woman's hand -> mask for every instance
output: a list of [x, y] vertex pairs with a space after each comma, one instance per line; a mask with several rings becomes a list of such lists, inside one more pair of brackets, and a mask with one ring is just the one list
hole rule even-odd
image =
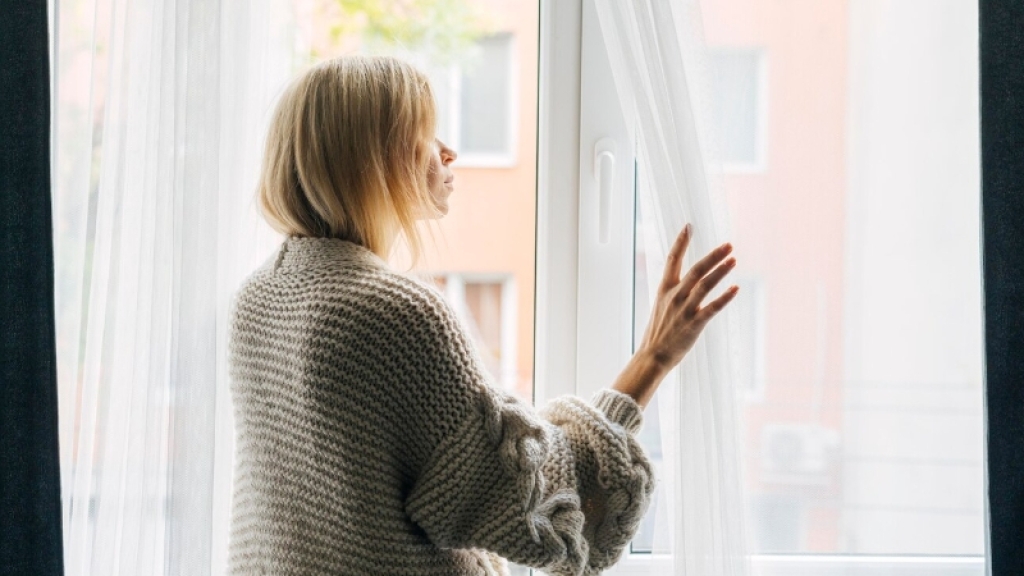
[[694, 344], [708, 322], [734, 298], [739, 288], [733, 285], [717, 298], [704, 305], [704, 299], [736, 265], [736, 258], [728, 257], [733, 247], [728, 243], [718, 247], [699, 261], [680, 279], [681, 263], [691, 238], [691, 228], [688, 224], [681, 232], [671, 248], [646, 332], [636, 353], [613, 387], [632, 396], [642, 407], [646, 405], [662, 378], [681, 361]]
[[681, 263], [691, 238], [691, 228], [688, 224], [678, 236], [670, 251], [649, 323], [638, 351], [646, 351], [666, 372], [676, 366], [692, 347], [707, 323], [731, 301], [738, 292], [738, 286], [732, 286], [723, 294], [706, 305], [702, 305], [704, 299], [736, 265], [736, 259], [731, 257], [722, 262], [733, 250], [730, 243], [722, 244], [699, 261], [680, 279]]

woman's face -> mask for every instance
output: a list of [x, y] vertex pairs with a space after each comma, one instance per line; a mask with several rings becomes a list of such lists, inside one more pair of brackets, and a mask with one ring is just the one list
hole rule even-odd
[[448, 214], [448, 197], [454, 190], [454, 175], [449, 166], [457, 157], [457, 153], [438, 139], [434, 139], [428, 174], [428, 186], [431, 198], [437, 210], [436, 219]]

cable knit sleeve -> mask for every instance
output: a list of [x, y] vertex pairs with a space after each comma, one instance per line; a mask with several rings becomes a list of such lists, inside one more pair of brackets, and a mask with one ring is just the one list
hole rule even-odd
[[436, 545], [445, 548], [478, 548], [555, 575], [597, 574], [615, 563], [633, 536], [647, 508], [654, 483], [650, 463], [635, 436], [642, 424], [642, 411], [632, 398], [610, 389], [599, 392], [589, 402], [574, 396], [559, 397], [539, 411], [490, 385], [482, 365], [459, 322], [441, 300], [425, 293], [411, 300], [406, 329], [407, 366], [413, 367], [408, 400], [416, 405], [408, 422], [411, 445], [419, 446], [415, 478], [404, 504], [406, 513]]

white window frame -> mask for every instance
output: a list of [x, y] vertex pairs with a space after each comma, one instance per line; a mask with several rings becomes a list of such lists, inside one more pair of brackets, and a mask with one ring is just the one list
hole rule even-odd
[[[622, 297], [626, 276], [632, 283], [632, 262], [623, 268], [621, 258], [633, 250], [631, 229], [611, 233], [613, 247], [592, 242], [594, 188], [592, 146], [594, 137], [616, 136], [630, 143], [628, 127], [592, 117], [597, 103], [615, 102], [599, 94], [615, 93], [610, 77], [591, 67], [595, 60], [593, 36], [601, 34], [593, 17], [593, 0], [540, 0], [540, 35], [538, 145], [538, 174], [535, 339], [535, 399], [539, 406], [560, 394], [586, 394], [610, 384], [629, 354], [632, 328], [623, 328], [619, 307], [630, 308], [633, 299], [620, 303], [606, 298]], [[981, 576], [989, 570], [985, 556], [876, 556], [827, 554], [789, 555], [760, 554], [750, 556], [754, 574], [762, 576]], [[615, 575], [648, 575], [663, 565], [666, 574], [671, 561], [665, 555], [629, 552], [607, 573]], [[631, 193], [622, 192], [614, 200], [624, 204]], [[597, 338], [618, 329], [617, 338]], [[610, 280], [608, 285], [594, 282], [598, 277]], [[600, 116], [618, 115], [606, 109]], [[616, 185], [622, 185], [625, 178], [615, 178]], [[603, 262], [605, 270], [591, 269]], [[609, 328], [597, 328], [602, 319]], [[625, 218], [611, 220], [621, 226]], [[628, 164], [617, 160], [617, 169]], [[633, 171], [627, 166], [620, 174]], [[596, 88], [594, 82], [606, 83]]]
[[509, 39], [508, 102], [504, 117], [508, 123], [508, 137], [506, 141], [506, 151], [501, 153], [482, 153], [462, 149], [461, 136], [462, 114], [462, 95], [461, 91], [463, 75], [461, 65], [457, 63], [451, 64], [446, 70], [447, 86], [449, 97], [446, 104], [448, 123], [446, 144], [458, 152], [459, 156], [456, 166], [460, 168], [507, 168], [516, 167], [518, 160], [518, 145], [520, 89], [519, 76], [518, 37], [513, 31], [499, 31], [492, 36], [507, 35]]
[[[978, 576], [986, 574], [986, 563], [983, 557], [951, 556], [922, 556], [916, 555], [894, 556], [793, 554], [757, 554], [750, 557], [751, 575], [756, 576]], [[648, 576], [654, 573], [670, 574], [671, 564], [667, 556], [654, 554], [629, 554], [606, 574], [617, 576]]]

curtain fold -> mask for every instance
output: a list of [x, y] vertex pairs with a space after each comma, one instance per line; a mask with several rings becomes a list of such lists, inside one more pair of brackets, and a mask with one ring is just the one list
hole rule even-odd
[[[688, 222], [694, 225], [694, 235], [685, 262], [686, 267], [728, 238], [726, 208], [711, 170], [716, 147], [708, 130], [707, 78], [699, 5], [696, 0], [667, 1], [663, 0], [594, 0], [615, 83], [626, 117], [634, 119], [637, 144], [637, 192], [644, 250], [648, 278], [660, 278], [668, 250], [681, 228]], [[748, 573], [742, 499], [734, 364], [729, 342], [730, 327], [735, 323], [728, 311], [710, 323], [698, 343], [659, 389], [657, 399], [663, 459], [660, 471], [660, 491], [654, 533], [654, 552], [671, 557], [671, 574], [679, 576], [736, 576]], [[658, 284], [650, 281], [648, 288], [652, 303]]]
[[294, 72], [296, 61], [290, 3], [282, 0], [254, 3], [237, 0], [73, 0], [59, 3], [55, 97], [58, 139], [53, 151], [55, 166], [54, 207], [62, 484], [67, 575], [196, 575], [224, 572], [234, 432], [226, 367], [226, 330], [231, 297], [243, 277], [265, 259], [279, 239], [259, 220], [252, 200], [270, 102]]

